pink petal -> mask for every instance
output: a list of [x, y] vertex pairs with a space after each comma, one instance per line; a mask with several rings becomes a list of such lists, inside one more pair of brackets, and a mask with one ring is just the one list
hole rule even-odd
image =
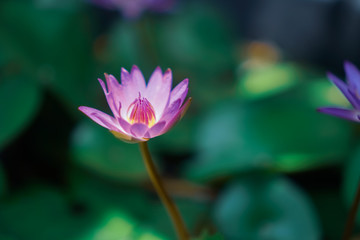
[[161, 118], [160, 121], [168, 121], [173, 118], [173, 116], [177, 114], [181, 105], [180, 106], [181, 100], [182, 99], [179, 99], [175, 101], [170, 105], [168, 106]]
[[131, 126], [130, 131], [135, 137], [139, 138], [143, 138], [148, 129], [148, 126], [144, 124], [140, 123], [136, 123]]
[[122, 104], [122, 108], [120, 112], [121, 117], [125, 119], [127, 118], [128, 109], [131, 104], [135, 99], [139, 97], [139, 93], [144, 96], [145, 88], [145, 80], [141, 72], [138, 68], [138, 67], [134, 65], [132, 69], [130, 75], [123, 67], [121, 70], [121, 83], [120, 87], [117, 93], [118, 99], [121, 103]]
[[160, 133], [165, 126], [166, 124], [166, 122], [164, 121], [160, 122], [159, 122], [150, 128], [145, 135], [146, 138], [152, 138], [157, 136], [161, 134]]
[[82, 107], [77, 108], [85, 114], [95, 122], [100, 125], [110, 130], [118, 131], [122, 132], [121, 131], [118, 126], [115, 119], [107, 114], [104, 113], [96, 109], [84, 106], [80, 106]]
[[159, 135], [164, 133], [166, 132], [176, 124], [184, 115], [189, 107], [192, 100], [190, 97], [181, 108], [177, 111], [175, 115], [172, 116], [172, 118], [169, 118], [166, 124], [166, 125], [160, 133]]
[[131, 124], [122, 118], [120, 117], [116, 120], [118, 120], [118, 122], [124, 131], [124, 132], [129, 133], [130, 133]]
[[180, 105], [182, 104], [188, 92], [188, 86], [189, 80], [187, 79], [185, 79], [177, 85], [171, 92], [170, 97], [170, 104], [178, 99], [181, 99]]
[[160, 67], [157, 67], [151, 76], [147, 87], [145, 96], [149, 101], [152, 105], [154, 109], [156, 119], [159, 119], [162, 115], [167, 105], [168, 105], [171, 88], [172, 82], [172, 73], [170, 69], [168, 69], [163, 76]]
[[134, 89], [135, 87], [137, 91], [143, 93], [145, 92], [146, 85], [144, 77], [142, 73], [139, 68], [135, 65], [132, 67], [131, 74], [131, 79]]
[[121, 84], [125, 85], [129, 82], [131, 81], [131, 76], [129, 72], [124, 68], [121, 68]]
[[[115, 101], [114, 94], [115, 93], [109, 92], [106, 88], [106, 86], [104, 82], [100, 79], [98, 79], [106, 97], [108, 104], [115, 117], [119, 116], [120, 113], [119, 112], [121, 105], [120, 101]], [[105, 77], [108, 78], [107, 74], [105, 74]], [[108, 85], [109, 87], [109, 84]]]

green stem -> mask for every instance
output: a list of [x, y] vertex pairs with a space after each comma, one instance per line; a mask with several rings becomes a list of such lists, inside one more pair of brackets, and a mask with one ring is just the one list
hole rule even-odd
[[165, 206], [172, 220], [174, 226], [176, 230], [177, 234], [179, 240], [189, 240], [189, 235], [187, 231], [184, 223], [178, 209], [166, 191], [160, 177], [152, 160], [148, 147], [147, 142], [141, 142], [139, 143], [142, 156], [147, 170], [150, 178], [156, 191], [157, 191], [158, 195]]
[[356, 215], [360, 201], [360, 180], [358, 183], [357, 191], [348, 217], [345, 228], [342, 240], [349, 240], [351, 236], [353, 230], [354, 224], [356, 217]]

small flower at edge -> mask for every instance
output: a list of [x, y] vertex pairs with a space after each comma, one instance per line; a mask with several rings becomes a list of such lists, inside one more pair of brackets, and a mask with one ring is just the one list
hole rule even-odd
[[151, 138], [164, 134], [180, 120], [188, 108], [191, 102], [191, 97], [183, 104], [188, 91], [188, 79], [185, 79], [181, 82], [171, 91], [172, 79], [172, 73], [169, 68], [164, 74], [158, 66], [151, 76], [147, 85], [143, 76], [139, 68], [134, 65], [130, 73], [122, 67], [121, 72], [121, 85], [113, 75], [109, 75], [105, 73], [106, 84], [100, 79], [98, 79], [102, 87], [106, 97], [107, 102], [113, 114], [113, 117], [96, 109], [84, 106], [79, 107], [80, 112], [81, 111], [98, 124], [110, 130], [113, 135], [124, 141], [133, 143], [147, 141]]
[[346, 74], [347, 82], [343, 81], [331, 73], [328, 73], [328, 77], [332, 83], [336, 85], [336, 87], [340, 90], [350, 103], [354, 109], [347, 109], [336, 107], [327, 107], [319, 108], [318, 111], [327, 114], [357, 122], [360, 122], [360, 72], [352, 63], [345, 61], [344, 66]]

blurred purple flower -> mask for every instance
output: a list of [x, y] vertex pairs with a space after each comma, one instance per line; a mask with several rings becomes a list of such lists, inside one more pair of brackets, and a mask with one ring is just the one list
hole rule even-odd
[[163, 12], [168, 11], [174, 6], [175, 0], [91, 0], [95, 3], [106, 8], [111, 9], [116, 9], [121, 10], [125, 17], [130, 18], [134, 18], [138, 17], [146, 10], [148, 10], [158, 12]]
[[191, 101], [191, 97], [182, 106], [188, 91], [188, 79], [185, 79], [181, 82], [171, 91], [172, 79], [172, 73], [169, 68], [164, 74], [158, 66], [151, 76], [147, 86], [141, 72], [137, 66], [133, 66], [130, 74], [126, 69], [122, 68], [121, 73], [121, 85], [113, 75], [105, 74], [106, 84], [100, 79], [98, 79], [103, 89], [109, 106], [114, 116], [110, 116], [96, 109], [83, 106], [79, 107], [80, 110], [98, 124], [108, 129], [118, 138], [127, 142], [142, 142], [165, 133], [179, 121], [185, 113]]
[[360, 122], [360, 72], [352, 63], [345, 61], [344, 65], [347, 81], [346, 83], [331, 73], [328, 73], [328, 77], [336, 86], [343, 94], [351, 104], [354, 109], [346, 109], [335, 107], [329, 107], [319, 108], [318, 111], [327, 114], [334, 115], [334, 116], [346, 119], [353, 121]]

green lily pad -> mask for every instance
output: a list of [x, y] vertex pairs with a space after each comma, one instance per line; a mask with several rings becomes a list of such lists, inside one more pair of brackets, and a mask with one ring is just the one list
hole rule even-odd
[[[136, 219], [131, 215], [127, 209], [122, 206], [106, 205], [95, 207], [91, 202], [92, 200], [81, 198], [67, 198], [57, 190], [46, 188], [40, 188], [38, 189], [29, 189], [8, 201], [0, 203], [0, 236], [5, 236], [4, 239], [14, 239], [43, 240], [48, 239], [61, 240], [65, 239], [74, 240], [107, 240], [128, 239], [141, 240], [145, 239], [154, 240], [169, 240], [155, 231], [150, 227]], [[134, 195], [131, 195], [131, 199], [135, 200]], [[79, 193], [76, 197], [80, 197]]]
[[161, 23], [156, 28], [158, 35], [157, 48], [161, 59], [172, 66], [182, 66], [188, 69], [204, 73], [208, 76], [219, 74], [225, 70], [229, 70], [234, 64], [234, 60], [232, 36], [229, 26], [221, 15], [213, 8], [209, 5], [205, 5], [201, 3], [192, 2], [188, 2], [186, 6], [186, 11], [182, 11], [177, 14], [170, 17], [165, 21], [158, 21]]
[[69, 239], [74, 239], [91, 229], [98, 215], [93, 212], [79, 213], [73, 212], [71, 206], [64, 197], [58, 192], [52, 189], [31, 189], [16, 196], [0, 203], [0, 232], [3, 232], [10, 236], [16, 237], [16, 239], [41, 240], [50, 239], [58, 240]]
[[172, 154], [187, 154], [193, 150], [194, 146], [194, 130], [196, 126], [196, 119], [192, 116], [186, 114], [174, 127], [164, 134], [153, 139], [149, 143], [150, 147], [155, 150], [167, 154], [171, 153]]
[[83, 237], [79, 238], [79, 240], [109, 240], [126, 239], [141, 240], [145, 239], [150, 240], [163, 240], [167, 239], [155, 232], [145, 227], [142, 228], [140, 224], [129, 215], [124, 212], [117, 210], [113, 210], [103, 215], [105, 216], [100, 220], [98, 225]]
[[1, 114], [0, 119], [0, 125], [1, 129], [0, 134], [0, 150], [2, 149], [19, 135], [30, 123], [37, 113], [39, 107], [41, 102], [41, 92], [38, 86], [26, 78], [26, 76], [15, 76], [9, 77], [0, 80], [0, 110]]
[[[70, 111], [74, 113], [77, 106], [87, 103], [94, 103], [96, 98], [95, 94], [93, 94], [98, 86], [96, 78], [93, 74], [93, 61], [91, 55], [91, 41], [90, 34], [86, 29], [85, 15], [77, 9], [41, 7], [42, 3], [34, 4], [30, 1], [2, 1], [0, 4], [0, 51], [6, 60], [24, 71], [26, 75], [38, 81], [51, 89], [65, 105], [70, 106]], [[71, 41], [68, 40], [71, 35]]]
[[285, 63], [278, 63], [280, 64], [268, 65], [251, 69], [240, 73], [238, 85], [239, 92], [242, 97], [249, 100], [254, 99], [259, 99], [275, 95], [279, 93], [287, 90], [297, 85], [299, 81], [299, 77], [298, 70], [293, 64]]
[[302, 239], [316, 240], [320, 239], [321, 234], [318, 220], [312, 205], [302, 191], [286, 179], [279, 177], [254, 176], [236, 180], [228, 185], [217, 201], [214, 212], [214, 219], [218, 228], [224, 235], [226, 239], [233, 240], [244, 239], [263, 240], [267, 239], [286, 240], [304, 240]]
[[315, 86], [319, 88], [318, 83], [303, 85], [301, 90], [263, 101], [242, 103], [238, 100], [220, 102], [203, 118], [196, 134], [196, 147], [198, 154], [190, 161], [185, 173], [190, 178], [204, 181], [227, 176], [246, 171], [257, 169], [269, 169], [284, 172], [302, 171], [326, 165], [339, 163], [341, 158], [347, 155], [352, 135], [352, 124], [343, 120], [334, 117], [321, 114], [315, 111], [315, 105], [319, 108], [318, 102], [325, 102], [325, 96], [321, 97], [322, 91], [316, 91], [320, 96], [316, 97], [322, 101], [311, 100], [306, 101], [302, 98], [310, 98], [314, 95], [306, 94], [312, 91]]
[[[126, 210], [126, 212], [144, 228], [154, 231], [169, 239], [176, 239], [175, 231], [168, 214], [165, 208], [158, 197], [155, 191], [142, 188], [131, 187], [117, 184], [113, 184], [93, 178], [80, 176], [78, 174], [75, 176], [74, 187], [77, 199], [86, 199], [86, 202], [91, 209], [97, 209], [101, 210], [105, 206], [111, 209]], [[198, 226], [209, 218], [210, 203], [206, 200], [196, 199], [185, 199], [172, 196], [176, 203], [189, 231], [194, 232]]]
[[74, 161], [78, 164], [90, 170], [102, 175], [118, 180], [132, 182], [137, 182], [142, 181], [148, 178], [146, 170], [141, 157], [139, 148], [137, 144], [130, 144], [122, 142], [116, 138], [106, 129], [94, 123], [90, 120], [86, 120], [78, 125], [74, 131], [71, 141], [71, 151]]

